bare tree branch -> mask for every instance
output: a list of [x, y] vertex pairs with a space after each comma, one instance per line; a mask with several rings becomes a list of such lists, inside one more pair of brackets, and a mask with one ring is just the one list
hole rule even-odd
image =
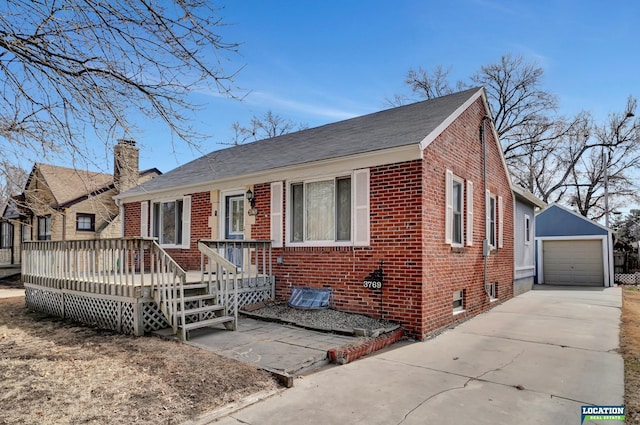
[[224, 25], [217, 8], [205, 0], [178, 0], [166, 2], [153, 2], [149, 0], [61, 0], [51, 1], [7, 0], [0, 8], [0, 75], [5, 82], [0, 97], [0, 149], [16, 156], [29, 156], [40, 159], [57, 156], [70, 157], [89, 164], [96, 158], [88, 150], [86, 133], [97, 134], [110, 149], [117, 138], [135, 132], [137, 123], [132, 120], [134, 112], [163, 123], [177, 139], [196, 145], [202, 136], [195, 132], [189, 123], [189, 112], [199, 108], [188, 97], [195, 90], [234, 96], [233, 78], [236, 71], [227, 71], [230, 55], [237, 51], [238, 44], [226, 42], [221, 35]]
[[303, 130], [309, 127], [305, 124], [297, 124], [289, 119], [280, 116], [269, 110], [261, 117], [253, 116], [249, 125], [243, 126], [238, 122], [234, 122], [231, 127], [234, 132], [233, 140], [229, 143], [233, 145], [238, 145], [253, 141], [276, 137], [295, 131]]

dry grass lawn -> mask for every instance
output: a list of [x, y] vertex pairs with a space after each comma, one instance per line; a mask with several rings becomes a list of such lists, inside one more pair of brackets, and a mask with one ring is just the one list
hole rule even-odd
[[626, 424], [640, 424], [640, 289], [636, 287], [623, 288], [623, 302], [622, 323], [620, 339], [621, 352], [624, 358], [625, 380], [625, 390]]
[[278, 388], [271, 375], [252, 367], [188, 345], [152, 337], [131, 337], [85, 327], [27, 311], [24, 305], [24, 297], [0, 299], [0, 413], [0, 424], [177, 424], [257, 392]]

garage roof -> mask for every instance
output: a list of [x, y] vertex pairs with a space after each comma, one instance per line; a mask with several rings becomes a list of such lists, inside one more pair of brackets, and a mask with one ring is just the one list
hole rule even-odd
[[535, 216], [535, 229], [536, 237], [565, 236], [577, 236], [606, 235], [609, 233], [609, 229], [563, 206], [556, 204], [552, 204]]

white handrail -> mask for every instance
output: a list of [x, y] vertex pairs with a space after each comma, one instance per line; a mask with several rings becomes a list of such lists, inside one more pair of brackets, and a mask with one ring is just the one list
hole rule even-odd
[[[209, 260], [209, 290], [211, 290], [212, 266], [216, 264], [216, 290], [222, 290], [222, 296], [217, 298], [222, 298], [222, 304], [224, 307], [225, 314], [229, 314], [231, 304], [229, 300], [229, 278], [232, 277], [233, 281], [233, 295], [234, 299], [233, 306], [234, 326], [237, 326], [238, 314], [238, 287], [237, 283], [239, 268], [234, 264], [226, 259], [213, 249], [199, 241], [198, 248], [202, 255], [206, 255]], [[204, 283], [204, 266], [202, 266], [202, 280]]]

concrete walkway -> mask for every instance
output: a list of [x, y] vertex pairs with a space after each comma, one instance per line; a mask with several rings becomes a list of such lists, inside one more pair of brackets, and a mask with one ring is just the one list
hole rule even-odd
[[429, 341], [404, 345], [342, 366], [333, 367], [297, 380], [293, 388], [223, 418], [216, 425], [323, 424], [399, 424], [406, 425], [429, 424], [580, 424], [581, 405], [621, 405], [623, 401], [623, 360], [617, 352], [621, 307], [621, 288], [546, 288], [529, 292], [505, 303]]
[[358, 341], [358, 338], [314, 331], [291, 326], [248, 318], [240, 318], [237, 331], [231, 332], [227, 330], [208, 328], [191, 331], [188, 343], [193, 345], [245, 363], [254, 364], [261, 368], [290, 375], [300, 375], [322, 367], [329, 363], [327, 352], [329, 349], [344, 346]]

